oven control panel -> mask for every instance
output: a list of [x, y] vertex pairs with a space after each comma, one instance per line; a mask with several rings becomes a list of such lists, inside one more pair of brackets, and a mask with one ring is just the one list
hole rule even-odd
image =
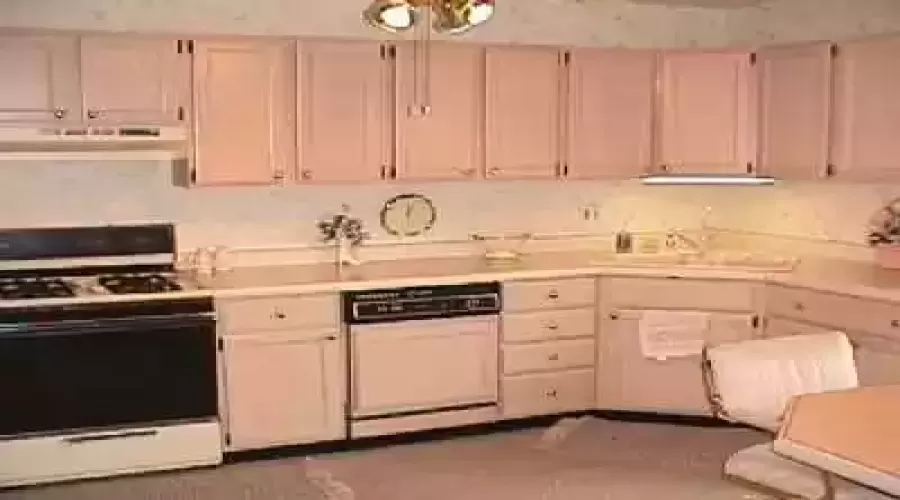
[[498, 282], [451, 285], [429, 286], [347, 292], [343, 293], [343, 302], [344, 322], [351, 324], [358, 324], [446, 318], [463, 316], [486, 315], [497, 315], [501, 309], [501, 288]]

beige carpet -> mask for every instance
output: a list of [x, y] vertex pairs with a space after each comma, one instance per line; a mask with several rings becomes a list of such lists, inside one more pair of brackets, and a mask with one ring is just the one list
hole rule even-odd
[[706, 428], [587, 419], [546, 439], [544, 428], [317, 456], [309, 459], [295, 458], [228, 465], [219, 468], [94, 481], [0, 492], [0, 500], [295, 500], [477, 500], [740, 500], [760, 497], [720, 479], [721, 464], [729, 454], [745, 446], [764, 440], [765, 436], [740, 428]]

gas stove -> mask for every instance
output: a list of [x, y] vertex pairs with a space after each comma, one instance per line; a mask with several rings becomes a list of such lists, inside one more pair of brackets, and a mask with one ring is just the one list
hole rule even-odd
[[109, 274], [94, 276], [64, 277], [16, 277], [0, 278], [0, 301], [28, 299], [52, 299], [91, 296], [141, 294], [159, 294], [184, 291], [185, 287], [174, 274], [152, 273], [142, 274]]

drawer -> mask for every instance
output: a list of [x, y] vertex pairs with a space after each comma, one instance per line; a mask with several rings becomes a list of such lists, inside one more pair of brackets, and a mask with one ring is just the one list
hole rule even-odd
[[577, 337], [593, 337], [595, 333], [596, 311], [592, 309], [552, 310], [529, 313], [503, 314], [503, 342], [525, 342]]
[[866, 332], [890, 337], [895, 336], [900, 340], [900, 306], [889, 302], [870, 300], [824, 292], [818, 292], [805, 289], [779, 286], [769, 286], [766, 292], [766, 310], [767, 314], [823, 325], [839, 330]]
[[592, 278], [577, 278], [571, 279], [513, 282], [505, 283], [503, 287], [503, 306], [505, 311], [520, 311], [540, 309], [570, 308], [574, 307], [594, 306], [596, 298], [596, 280]]
[[327, 327], [337, 327], [339, 320], [339, 296], [331, 294], [320, 295], [264, 297], [260, 298], [226, 300], [218, 303], [217, 308], [226, 333], [232, 333], [251, 330], [262, 330]]
[[601, 293], [606, 307], [619, 308], [719, 310], [732, 311], [745, 311], [754, 309], [754, 296], [757, 288], [756, 284], [741, 281], [721, 280], [703, 280], [679, 278], [616, 278], [605, 278], [601, 283]]
[[594, 409], [595, 396], [595, 370], [578, 370], [576, 371], [542, 374], [534, 374], [504, 377], [501, 386], [501, 405], [503, 417], [507, 418], [559, 413], [573, 411]]
[[517, 344], [503, 346], [503, 373], [507, 375], [529, 372], [560, 370], [576, 368], [593, 368], [595, 364], [595, 343], [593, 339], [578, 339], [524, 344]]

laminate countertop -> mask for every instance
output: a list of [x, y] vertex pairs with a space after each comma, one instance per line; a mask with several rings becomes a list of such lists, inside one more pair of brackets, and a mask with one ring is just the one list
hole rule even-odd
[[199, 290], [206, 290], [220, 298], [263, 295], [320, 293], [427, 285], [456, 284], [469, 282], [564, 278], [582, 276], [629, 276], [760, 281], [870, 298], [900, 302], [900, 271], [885, 270], [873, 264], [836, 259], [804, 258], [791, 270], [776, 270], [733, 265], [621, 264], [592, 252], [553, 252], [527, 255], [514, 262], [492, 262], [480, 257], [454, 257], [406, 259], [370, 262], [351, 267], [344, 267], [340, 273], [334, 264], [289, 265], [240, 267], [213, 275], [191, 277]]

